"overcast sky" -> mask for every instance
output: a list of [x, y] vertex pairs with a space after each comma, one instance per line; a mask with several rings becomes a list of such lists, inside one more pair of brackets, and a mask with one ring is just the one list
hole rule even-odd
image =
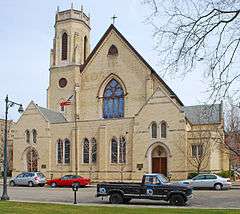
[[[49, 68], [49, 52], [52, 47], [52, 41], [54, 34], [54, 21], [56, 8], [59, 6], [61, 10], [69, 9], [72, 1], [74, 4], [74, 8], [79, 9], [83, 5], [85, 13], [90, 13], [91, 17], [91, 50], [96, 44], [112, 22], [110, 17], [114, 14], [118, 17], [115, 24], [118, 29], [155, 70], [160, 73], [162, 67], [158, 63], [158, 55], [154, 50], [154, 44], [152, 36], [153, 31], [152, 27], [144, 22], [149, 13], [148, 6], [141, 4], [141, 0], [123, 0], [119, 1], [107, 0], [74, 0], [70, 1], [66, 0], [43, 0], [39, 1], [27, 0], [0, 0], [0, 45], [1, 49], [0, 54], [0, 76], [1, 80], [0, 91], [0, 118], [3, 118], [5, 109], [4, 102], [7, 93], [10, 99], [16, 102], [22, 103], [26, 107], [32, 99], [44, 108], [46, 105], [46, 90], [48, 86]], [[184, 79], [181, 78], [163, 77], [166, 82], [178, 96], [185, 105], [193, 105], [198, 104], [205, 100], [205, 84], [201, 80], [201, 76], [196, 72]], [[8, 118], [16, 120], [18, 117], [17, 108], [11, 108]]]

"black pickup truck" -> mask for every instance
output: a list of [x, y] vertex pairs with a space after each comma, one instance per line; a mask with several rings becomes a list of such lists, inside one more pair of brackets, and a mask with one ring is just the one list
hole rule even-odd
[[97, 192], [96, 197], [110, 196], [109, 199], [110, 203], [114, 204], [127, 203], [132, 199], [141, 199], [160, 200], [169, 201], [171, 205], [181, 206], [185, 205], [188, 199], [192, 197], [192, 188], [185, 185], [174, 184], [170, 184], [168, 180], [164, 176], [160, 174], [145, 174], [142, 179], [142, 183], [133, 183], [115, 182], [101, 183], [97, 185]]

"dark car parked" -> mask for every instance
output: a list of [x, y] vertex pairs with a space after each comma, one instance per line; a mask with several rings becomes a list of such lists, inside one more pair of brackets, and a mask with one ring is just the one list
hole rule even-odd
[[171, 184], [163, 175], [159, 174], [145, 174], [142, 179], [142, 183], [131, 183], [117, 182], [101, 183], [97, 185], [97, 193], [96, 197], [100, 197], [109, 196], [109, 201], [113, 204], [128, 203], [132, 199], [141, 199], [160, 200], [169, 201], [171, 205], [181, 206], [186, 204], [187, 200], [192, 197], [192, 188], [190, 187], [178, 184]]

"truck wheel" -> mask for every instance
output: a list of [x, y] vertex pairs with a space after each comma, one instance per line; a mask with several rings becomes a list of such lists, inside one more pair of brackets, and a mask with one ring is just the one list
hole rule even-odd
[[121, 194], [119, 193], [114, 193], [110, 195], [109, 200], [111, 204], [119, 204], [123, 203], [123, 198]]
[[123, 203], [127, 204], [128, 203], [131, 201], [131, 198], [124, 198], [123, 201]]
[[185, 201], [183, 196], [179, 194], [175, 194], [171, 196], [170, 199], [170, 204], [176, 206], [181, 206], [185, 205]]

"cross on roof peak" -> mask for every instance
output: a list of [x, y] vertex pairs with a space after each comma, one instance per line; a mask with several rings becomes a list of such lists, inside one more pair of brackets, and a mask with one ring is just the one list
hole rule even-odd
[[114, 26], [115, 22], [115, 19], [119, 18], [114, 14], [111, 18], [113, 21], [112, 25], [113, 24]]

